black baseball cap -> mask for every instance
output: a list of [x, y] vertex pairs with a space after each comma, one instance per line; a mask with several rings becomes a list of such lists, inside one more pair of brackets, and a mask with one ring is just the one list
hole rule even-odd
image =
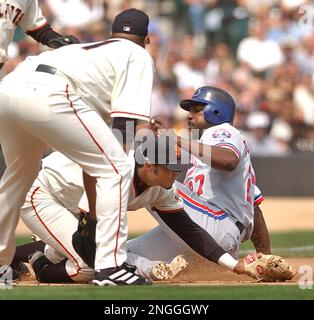
[[112, 33], [124, 33], [136, 35], [141, 36], [147, 36], [148, 32], [149, 17], [142, 11], [134, 8], [131, 8], [123, 11], [116, 16], [113, 23], [112, 28]]
[[145, 162], [149, 162], [153, 164], [157, 164], [166, 168], [172, 171], [181, 172], [187, 170], [193, 166], [190, 162], [190, 154], [180, 147], [175, 143], [166, 135], [158, 137], [152, 133], [151, 135], [145, 136], [142, 141], [137, 143], [135, 150], [135, 159], [138, 164], [144, 164]]

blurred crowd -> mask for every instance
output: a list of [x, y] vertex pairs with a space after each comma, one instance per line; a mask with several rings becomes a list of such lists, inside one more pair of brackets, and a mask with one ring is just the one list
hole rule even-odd
[[[100, 41], [110, 36], [111, 23], [116, 13], [127, 8], [136, 7], [147, 12], [152, 20], [149, 27], [151, 42], [148, 48], [156, 64], [156, 78], [152, 98], [153, 114], [164, 114], [174, 119], [177, 128], [185, 127], [187, 114], [178, 107], [179, 100], [191, 97], [196, 88], [202, 85], [213, 85], [223, 88], [233, 95], [237, 103], [235, 126], [245, 132], [253, 154], [258, 155], [284, 155], [294, 152], [314, 152], [314, 1], [300, 0], [166, 0], [127, 1], [123, 0], [108, 1], [100, 0], [40, 0], [40, 5], [45, 16], [55, 30], [63, 34], [72, 34], [84, 42]], [[8, 73], [27, 56], [37, 54], [46, 49], [18, 30], [9, 49], [10, 58], [4, 67], [3, 74]]]

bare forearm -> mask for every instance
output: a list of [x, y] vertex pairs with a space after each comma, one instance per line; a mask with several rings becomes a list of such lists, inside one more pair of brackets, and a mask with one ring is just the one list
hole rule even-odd
[[94, 220], [98, 220], [96, 218], [96, 183], [97, 181], [95, 177], [92, 177], [83, 171], [83, 180], [86, 193], [88, 199], [89, 207], [89, 213], [90, 211], [89, 217]]
[[233, 152], [229, 150], [224, 148], [206, 145], [190, 139], [185, 139], [181, 137], [177, 137], [177, 144], [202, 161], [207, 165], [219, 170], [223, 170], [230, 171], [234, 170], [238, 162], [238, 158]]
[[252, 241], [256, 250], [256, 252], [261, 252], [264, 254], [270, 254], [271, 252], [269, 235], [266, 223], [263, 216], [261, 209], [257, 206], [254, 211], [254, 229], [251, 237], [251, 241]]

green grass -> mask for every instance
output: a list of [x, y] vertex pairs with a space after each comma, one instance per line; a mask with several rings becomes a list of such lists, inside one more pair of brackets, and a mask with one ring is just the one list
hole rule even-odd
[[[217, 299], [230, 300], [237, 300], [246, 299], [251, 300], [262, 299], [268, 299], [272, 300], [283, 299], [287, 300], [292, 299], [309, 299], [314, 300], [314, 290], [302, 290], [296, 285], [277, 285], [270, 286], [258, 284], [260, 285], [236, 286], [185, 286], [163, 285], [156, 285], [144, 287], [109, 287], [101, 288], [88, 285], [80, 285], [59, 287], [49, 286], [25, 287], [13, 287], [13, 289], [0, 289], [0, 300], [13, 299], [25, 299], [40, 300], [44, 299], [48, 300], [53, 299], [73, 299], [78, 300], [82, 299], [119, 300], [201, 300], [213, 300]], [[314, 249], [310, 249], [314, 244], [314, 231], [297, 231], [295, 232], [275, 233], [271, 234], [271, 241], [273, 252], [285, 256], [291, 256], [314, 257]], [[17, 244], [21, 244], [30, 242], [29, 236], [24, 236], [17, 239]], [[247, 241], [241, 248], [241, 250], [253, 250], [253, 246], [249, 245], [250, 241]], [[292, 247], [306, 248], [299, 251], [289, 251]]]
[[[273, 233], [270, 235], [271, 241], [271, 245], [273, 253], [281, 255], [287, 257], [291, 256], [296, 257], [314, 257], [314, 230], [310, 231], [296, 231], [280, 233]], [[254, 251], [253, 246], [251, 241], [247, 241], [241, 245], [241, 251]], [[297, 249], [290, 249], [292, 248], [299, 248]], [[308, 247], [303, 249], [302, 247]]]
[[116, 300], [205, 300], [239, 300], [243, 299], [254, 300], [258, 300], [269, 299], [273, 300], [282, 299], [291, 299], [314, 300], [314, 290], [302, 290], [297, 286], [269, 286], [265, 285], [247, 286], [179, 286], [157, 285], [146, 287], [97, 287], [76, 285], [68, 287], [16, 287], [12, 289], [0, 290], [0, 300], [21, 299], [42, 300], [65, 299]]

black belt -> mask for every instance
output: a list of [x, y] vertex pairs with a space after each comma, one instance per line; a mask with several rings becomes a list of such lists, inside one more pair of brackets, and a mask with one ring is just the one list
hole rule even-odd
[[40, 64], [39, 64], [35, 71], [49, 73], [54, 75], [57, 71], [57, 69], [48, 65]]
[[243, 223], [241, 223], [238, 221], [236, 221], [235, 225], [236, 225], [240, 232], [240, 236], [241, 235], [245, 228], [242, 224]]

